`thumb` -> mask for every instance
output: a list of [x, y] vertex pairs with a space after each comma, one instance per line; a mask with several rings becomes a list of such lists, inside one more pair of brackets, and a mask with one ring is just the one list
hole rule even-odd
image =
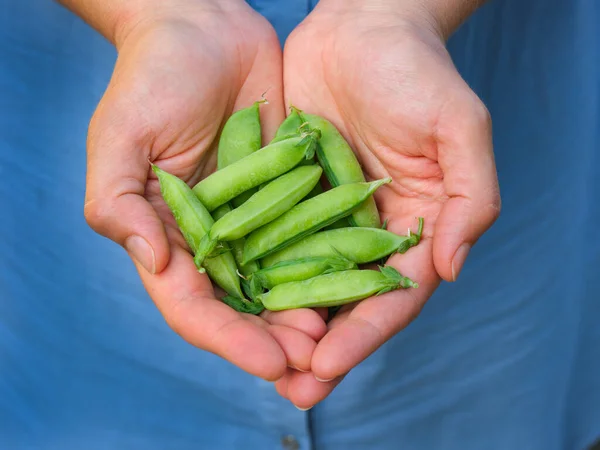
[[491, 135], [491, 123], [489, 112], [476, 96], [472, 93], [466, 101], [450, 106], [443, 111], [438, 122], [437, 134], [438, 146], [438, 161], [444, 175], [444, 186], [449, 198], [443, 206], [436, 222], [433, 239], [433, 257], [436, 270], [445, 281], [456, 281], [471, 248], [476, 242], [492, 225], [498, 217], [501, 203]]
[[130, 256], [152, 274], [161, 272], [167, 265], [169, 258], [169, 247], [164, 226], [156, 211], [144, 196], [150, 168], [148, 161], [151, 145], [151, 140], [137, 113], [118, 101], [107, 101], [106, 95], [98, 107], [90, 124], [88, 135], [87, 150], [88, 155], [86, 189], [84, 213], [87, 222], [94, 231], [123, 246], [128, 252]]

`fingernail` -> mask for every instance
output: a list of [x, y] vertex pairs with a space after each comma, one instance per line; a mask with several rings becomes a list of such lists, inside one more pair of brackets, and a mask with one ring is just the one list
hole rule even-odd
[[452, 263], [452, 278], [455, 282], [462, 269], [466, 259], [470, 251], [471, 247], [468, 243], [463, 243], [458, 249], [455, 254]]
[[292, 369], [300, 372], [305, 373], [310, 372], [307, 370], [300, 369], [294, 366], [290, 365], [287, 366]]
[[146, 270], [152, 274], [156, 272], [155, 265], [155, 256], [153, 248], [150, 245], [144, 238], [136, 235], [132, 235], [125, 240], [124, 247], [130, 253], [134, 259], [142, 265]]
[[328, 382], [333, 380], [335, 378], [327, 379], [322, 379], [316, 376], [315, 375], [315, 379], [320, 382]]
[[294, 405], [298, 410], [303, 411], [307, 411], [311, 409], [312, 407], [313, 406], [306, 408], [301, 408], [295, 405]]

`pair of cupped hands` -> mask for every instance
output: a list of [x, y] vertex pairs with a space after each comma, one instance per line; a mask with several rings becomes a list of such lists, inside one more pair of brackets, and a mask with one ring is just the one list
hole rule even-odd
[[[273, 382], [278, 393], [303, 410], [327, 397], [348, 372], [415, 319], [441, 280], [455, 281], [473, 244], [495, 221], [500, 211], [500, 199], [492, 148], [490, 118], [485, 107], [458, 74], [446, 50], [444, 41], [458, 24], [437, 19], [435, 12], [407, 1], [404, 5], [368, 7], [349, 0], [323, 0], [287, 39], [283, 53], [272, 26], [242, 0], [198, 1], [176, 0], [130, 18], [113, 31], [118, 54], [113, 76], [90, 124], [88, 142], [88, 172], [85, 209], [86, 220], [95, 231], [124, 246], [136, 265], [142, 282], [170, 327], [188, 343], [224, 358], [249, 373]], [[386, 262], [420, 284], [418, 289], [398, 290], [345, 307], [327, 324], [325, 310], [303, 309], [264, 313], [259, 316], [240, 314], [221, 302], [207, 275], [197, 272], [192, 256], [159, 192], [159, 186], [149, 167], [149, 160], [192, 185], [215, 170], [218, 133], [231, 113], [261, 99], [264, 92], [269, 103], [261, 105], [264, 144], [270, 141], [291, 104], [304, 111], [326, 117], [337, 126], [355, 150], [368, 180], [391, 176], [394, 182], [379, 189], [375, 196], [383, 220], [388, 218], [388, 230], [402, 235], [415, 228], [417, 215], [425, 218], [422, 243], [402, 255], [396, 253]]]

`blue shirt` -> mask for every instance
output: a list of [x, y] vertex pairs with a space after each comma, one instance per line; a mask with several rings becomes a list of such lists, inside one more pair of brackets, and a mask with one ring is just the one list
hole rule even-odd
[[[351, 372], [329, 397], [308, 412], [299, 411], [276, 393], [272, 384], [255, 378], [219, 358], [189, 346], [169, 329], [145, 292], [129, 258], [120, 247], [94, 233], [84, 221], [85, 143], [88, 122], [109, 80], [116, 55], [113, 48], [81, 20], [53, 2], [1, 0], [0, 27], [0, 407], [0, 450], [81, 450], [303, 449], [326, 450], [408, 449], [429, 450], [580, 450], [600, 436], [600, 287], [600, 239], [596, 238], [600, 219], [600, 55], [599, 36], [600, 10], [593, 0], [496, 0], [481, 8], [450, 40], [449, 48], [459, 71], [491, 110], [503, 208], [501, 218], [473, 249], [458, 283], [441, 285], [416, 321]], [[273, 22], [282, 41], [313, 7], [310, 1], [256, 0], [249, 3]]]

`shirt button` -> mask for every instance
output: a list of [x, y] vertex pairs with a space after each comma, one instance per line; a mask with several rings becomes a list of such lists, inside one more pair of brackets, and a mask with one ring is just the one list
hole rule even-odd
[[299, 450], [300, 448], [299, 442], [295, 439], [295, 437], [291, 435], [286, 435], [288, 436], [284, 436], [281, 440], [282, 447], [286, 450]]

